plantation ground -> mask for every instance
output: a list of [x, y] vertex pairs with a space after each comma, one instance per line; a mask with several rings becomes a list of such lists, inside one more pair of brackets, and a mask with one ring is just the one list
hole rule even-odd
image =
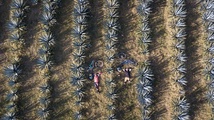
[[[173, 107], [172, 103], [174, 98], [178, 97], [179, 88], [174, 81], [175, 77], [173, 70], [175, 64], [172, 58], [176, 55], [173, 50], [174, 41], [172, 39], [172, 34], [173, 28], [169, 27], [173, 21], [171, 15], [172, 7], [170, 7], [172, 0], [156, 0], [152, 5], [152, 12], [150, 18], [150, 25], [152, 32], [152, 38], [153, 42], [150, 47], [151, 54], [148, 56], [142, 56], [139, 52], [138, 41], [139, 37], [139, 17], [136, 10], [138, 4], [137, 0], [119, 0], [121, 4], [119, 11], [120, 15], [119, 21], [121, 25], [120, 45], [118, 45], [118, 52], [125, 52], [129, 58], [134, 58], [139, 64], [148, 57], [151, 61], [155, 77], [154, 92], [154, 99], [152, 120], [170, 120], [173, 116]], [[71, 32], [73, 25], [72, 11], [74, 2], [67, 0], [61, 0], [61, 6], [57, 11], [57, 25], [53, 28], [56, 39], [56, 46], [54, 49], [54, 64], [51, 70], [52, 74], [51, 84], [54, 88], [51, 100], [52, 111], [50, 112], [51, 119], [60, 120], [72, 120], [73, 112], [75, 111], [74, 100], [72, 93], [73, 89], [69, 82], [70, 76], [70, 65], [72, 62], [72, 41]], [[188, 84], [185, 90], [191, 107], [190, 110], [191, 119], [196, 120], [209, 120], [211, 117], [211, 108], [205, 99], [206, 87], [206, 80], [203, 74], [206, 63], [206, 56], [205, 51], [207, 46], [205, 42], [206, 38], [205, 29], [201, 18], [202, 14], [200, 2], [198, 5], [196, 0], [186, 0], [188, 6], [187, 9], [188, 14], [187, 21], [187, 32], [188, 36], [186, 41], [187, 65], [187, 76]], [[36, 65], [36, 61], [38, 57], [37, 52], [39, 48], [38, 38], [42, 33], [42, 26], [40, 22], [39, 14], [42, 8], [41, 3], [35, 6], [31, 6], [27, 15], [27, 31], [24, 37], [26, 42], [25, 46], [22, 51], [23, 67], [19, 101], [19, 119], [22, 120], [28, 119], [33, 120], [39, 119], [37, 113], [39, 106], [38, 102], [40, 94], [38, 87], [45, 82], [42, 77], [40, 71]], [[88, 52], [86, 62], [88, 63], [93, 59], [104, 59], [104, 36], [106, 31], [104, 28], [106, 11], [104, 5], [106, 0], [89, 0], [91, 6], [90, 29], [89, 34], [92, 40], [91, 47]], [[123, 78], [119, 77], [118, 80], [119, 99], [118, 110], [120, 120], [140, 120], [141, 115], [140, 106], [137, 100], [136, 85], [138, 81], [135, 79], [137, 66], [131, 66], [133, 69], [133, 79], [131, 84], [122, 86]], [[89, 96], [84, 108], [88, 120], [104, 120], [109, 113], [106, 108], [108, 101], [106, 96], [107, 88], [105, 84], [105, 79], [106, 75], [105, 66], [99, 71], [102, 71], [101, 80], [101, 93], [96, 93], [92, 81], [87, 81], [88, 88], [86, 92]], [[11, 0], [6, 0], [0, 8], [0, 70], [2, 74], [4, 67], [9, 64], [11, 57], [11, 52], [7, 43], [8, 35], [6, 29], [6, 24], [9, 19], [9, 4]], [[6, 102], [4, 97], [9, 88], [7, 86], [7, 78], [0, 74], [0, 102], [0, 108], [4, 108]], [[5, 113], [5, 109], [0, 109], [0, 117]]]

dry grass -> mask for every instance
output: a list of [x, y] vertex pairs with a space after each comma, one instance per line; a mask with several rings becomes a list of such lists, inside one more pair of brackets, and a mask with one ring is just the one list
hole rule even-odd
[[[153, 42], [150, 48], [151, 54], [148, 56], [139, 55], [140, 49], [138, 45], [139, 33], [139, 16], [136, 14], [137, 0], [119, 0], [121, 4], [119, 11], [120, 15], [119, 21], [121, 25], [120, 42], [118, 46], [118, 52], [125, 52], [129, 58], [133, 58], [139, 63], [143, 62], [146, 58], [152, 60], [152, 67], [155, 76], [154, 93], [154, 103], [153, 107], [154, 113], [151, 119], [160, 120], [168, 120], [172, 118], [173, 110], [172, 101], [178, 97], [179, 87], [174, 83], [175, 75], [172, 70], [175, 66], [175, 62], [172, 58], [175, 54], [173, 47], [175, 41], [172, 38], [170, 24], [173, 20], [170, 14], [171, 9], [170, 4], [171, 0], [156, 0], [152, 5], [152, 12], [150, 18], [151, 33]], [[51, 106], [52, 110], [50, 115], [51, 119], [60, 120], [72, 120], [73, 112], [77, 109], [74, 105], [74, 99], [72, 95], [74, 88], [70, 85], [69, 80], [71, 76], [70, 65], [72, 62], [72, 40], [71, 33], [73, 26], [72, 9], [73, 11], [73, 1], [62, 0], [61, 8], [58, 9], [57, 18], [58, 23], [53, 29], [56, 40], [56, 45], [54, 49], [54, 64], [51, 70], [51, 78], [50, 82], [53, 88]], [[187, 53], [188, 59], [187, 64], [188, 74], [187, 72], [188, 85], [185, 89], [187, 92], [187, 98], [191, 105], [191, 119], [198, 120], [205, 120], [210, 119], [211, 111], [209, 105], [205, 100], [206, 84], [205, 78], [202, 73], [206, 65], [205, 47], [206, 47], [204, 29], [201, 19], [201, 12], [199, 4], [196, 6], [194, 0], [187, 2], [189, 6], [187, 10], [189, 16], [187, 20], [187, 31], [188, 37], [186, 41]], [[27, 23], [27, 31], [24, 37], [26, 42], [25, 46], [21, 51], [23, 75], [20, 83], [19, 115], [19, 119], [26, 119], [35, 120], [39, 119], [37, 113], [39, 106], [38, 100], [41, 94], [37, 88], [47, 81], [42, 78], [42, 74], [36, 65], [36, 60], [38, 57], [38, 52], [39, 46], [38, 39], [42, 32], [42, 26], [39, 20], [39, 14], [41, 11], [41, 3], [36, 6], [31, 7], [26, 19]], [[87, 55], [86, 63], [90, 63], [91, 59], [99, 59], [104, 60], [105, 47], [104, 40], [105, 31], [104, 26], [105, 15], [106, 13], [104, 5], [106, 0], [89, 0], [91, 6], [91, 13], [89, 31], [92, 47], [88, 50]], [[133, 69], [133, 80], [131, 84], [124, 86], [122, 85], [123, 77], [116, 77], [118, 84], [117, 86], [119, 91], [118, 108], [117, 110], [119, 114], [120, 120], [140, 120], [141, 114], [141, 109], [137, 100], [137, 94], [135, 86], [138, 81], [135, 79], [136, 71], [139, 66], [131, 66]], [[105, 83], [105, 78], [109, 76], [105, 72], [106, 64], [100, 69], [95, 69], [95, 71], [102, 71], [100, 85], [101, 93], [97, 93], [94, 88], [92, 81], [87, 81], [87, 89], [88, 99], [85, 104], [84, 109], [88, 120], [104, 120], [109, 113], [106, 108], [109, 101], [106, 96], [107, 91], [107, 87]], [[9, 6], [10, 0], [7, 0], [0, 8], [1, 16], [0, 22], [1, 26], [0, 31], [0, 71], [3, 72], [3, 68], [10, 62], [11, 56], [15, 56], [8, 49], [9, 45], [7, 41], [7, 35], [5, 25], [9, 18]], [[0, 80], [3, 84], [0, 85], [0, 96], [3, 96], [8, 89], [6, 79], [1, 73]], [[0, 97], [0, 107], [3, 108], [5, 104], [4, 97]], [[5, 113], [4, 109], [0, 109], [0, 117]]]

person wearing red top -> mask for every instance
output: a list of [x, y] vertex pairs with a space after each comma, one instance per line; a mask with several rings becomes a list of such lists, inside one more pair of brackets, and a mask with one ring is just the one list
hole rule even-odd
[[98, 93], [99, 91], [99, 76], [101, 75], [100, 71], [99, 73], [95, 73], [94, 76], [94, 84], [97, 91]]

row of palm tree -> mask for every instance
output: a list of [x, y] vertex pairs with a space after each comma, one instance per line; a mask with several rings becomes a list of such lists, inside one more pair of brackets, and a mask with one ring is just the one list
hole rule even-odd
[[207, 63], [208, 61], [206, 72], [207, 70], [208, 87], [207, 98], [212, 108], [212, 119], [214, 116], [214, 110], [213, 112], [214, 106], [214, 84], [213, 86], [214, 80], [214, 74], [213, 70], [214, 66], [213, 66], [214, 61], [213, 54], [213, 45], [212, 45], [214, 41], [214, 36], [213, 38], [214, 32], [214, 0], [207, 0], [202, 2], [202, 7], [204, 11], [203, 17], [202, 17], [204, 21], [204, 24], [206, 28], [207, 38], [207, 42], [209, 46], [208, 51], [207, 49], [208, 53], [207, 57], [208, 56], [209, 57]]
[[[40, 106], [40, 107], [37, 113], [40, 118], [43, 119], [48, 119], [50, 111], [51, 93], [51, 86], [49, 82], [51, 78], [50, 77], [50, 70], [53, 64], [52, 60], [52, 56], [53, 52], [52, 51], [55, 44], [55, 38], [52, 31], [52, 27], [56, 24], [56, 9], [58, 8], [59, 0], [43, 0], [42, 3], [41, 21], [43, 28], [43, 32], [39, 38], [40, 47], [38, 52], [39, 56], [38, 61], [37, 59], [37, 64], [40, 70], [43, 71], [43, 78], [46, 80], [44, 84], [41, 86], [39, 88], [41, 92], [41, 95], [39, 100]], [[33, 1], [33, 3], [37, 4], [38, 1]]]
[[86, 96], [85, 89], [85, 84], [86, 78], [84, 73], [85, 71], [85, 66], [84, 68], [85, 61], [85, 57], [86, 57], [85, 53], [90, 43], [89, 38], [90, 40], [88, 33], [88, 28], [89, 8], [89, 1], [87, 0], [76, 0], [74, 4], [74, 9], [72, 13], [72, 15], [74, 20], [74, 24], [72, 32], [73, 42], [74, 50], [72, 54], [73, 54], [73, 60], [71, 66], [71, 78], [70, 82], [72, 86], [74, 86], [75, 89], [73, 93], [75, 97], [75, 104], [77, 108], [77, 111], [74, 112], [74, 118], [75, 120], [79, 120], [83, 118], [83, 114], [82, 107], [84, 105], [84, 101]]
[[120, 6], [119, 1], [117, 0], [106, 0], [105, 4], [106, 12], [107, 10], [105, 25], [106, 34], [105, 35], [105, 54], [106, 58], [105, 60], [108, 65], [105, 67], [107, 67], [106, 70], [108, 74], [108, 76], [106, 79], [106, 86], [108, 86], [107, 97], [109, 99], [109, 103], [107, 106], [107, 110], [109, 111], [109, 115], [107, 117], [108, 120], [117, 120], [116, 110], [117, 108], [116, 101], [117, 103], [118, 93], [116, 87], [116, 81], [114, 80], [113, 71], [113, 65], [117, 49], [116, 45], [118, 44], [118, 34], [120, 29], [120, 25], [118, 21], [119, 17], [119, 13], [118, 10]]
[[2, 119], [5, 120], [11, 120], [16, 119], [18, 110], [17, 108], [18, 94], [19, 83], [18, 80], [20, 78], [21, 70], [22, 72], [20, 65], [20, 58], [17, 54], [17, 50], [18, 52], [20, 50], [22, 45], [23, 45], [24, 40], [23, 36], [26, 30], [26, 24], [24, 20], [26, 16], [26, 14], [25, 14], [28, 7], [24, 1], [22, 0], [12, 0], [10, 4], [10, 16], [9, 21], [7, 25], [7, 27], [9, 34], [9, 41], [11, 46], [11, 50], [13, 50], [14, 58], [11, 58], [11, 65], [5, 67], [4, 71], [4, 75], [9, 79], [8, 83], [9, 89], [10, 89], [6, 95], [6, 100], [8, 101], [8, 105], [6, 107], [6, 113], [3, 117]]
[[[138, 100], [141, 106], [142, 114], [142, 118], [143, 120], [152, 119], [150, 118], [152, 114], [151, 106], [153, 102], [152, 94], [153, 90], [153, 86], [154, 76], [151, 67], [151, 65], [148, 59], [146, 59], [142, 66], [139, 66], [138, 71], [138, 84], [136, 85], [138, 96]], [[151, 30], [149, 24], [149, 18], [151, 11], [151, 3], [154, 1], [152, 0], [138, 0], [139, 4], [137, 7], [137, 11], [140, 18], [139, 24], [140, 22], [140, 27], [139, 36], [140, 34], [139, 43], [139, 47], [141, 50], [141, 54], [144, 56], [149, 55], [149, 46], [152, 42], [151, 37]]]
[[6, 77], [7, 76], [9, 80], [8, 83], [10, 90], [6, 95], [6, 99], [8, 102], [7, 106], [6, 104], [6, 109], [7, 113], [5, 115], [2, 119], [5, 120], [9, 120], [16, 119], [17, 112], [17, 108], [16, 104], [18, 99], [18, 94], [17, 96], [18, 92], [17, 94], [19, 84], [18, 83], [18, 78], [20, 77], [21, 71], [20, 65], [19, 62], [14, 62], [12, 65], [5, 67], [4, 73]]
[[186, 31], [186, 25], [185, 21], [187, 14], [185, 3], [185, 0], [173, 0], [172, 7], [173, 5], [173, 17], [175, 21], [173, 24], [175, 32], [173, 35], [173, 38], [176, 42], [175, 46], [176, 54], [176, 59], [175, 59], [177, 67], [175, 69], [176, 76], [176, 80], [175, 80], [179, 85], [181, 89], [180, 90], [181, 96], [174, 103], [175, 108], [174, 117], [173, 119], [184, 120], [189, 120], [190, 118], [189, 113], [189, 109], [190, 105], [186, 99], [185, 100], [185, 95], [184, 88], [187, 84], [186, 74], [187, 70], [186, 67], [186, 63], [187, 57], [185, 53], [185, 42], [187, 34]]

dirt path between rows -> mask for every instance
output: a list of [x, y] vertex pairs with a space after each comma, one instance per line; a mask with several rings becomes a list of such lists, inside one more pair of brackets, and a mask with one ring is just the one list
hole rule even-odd
[[190, 113], [191, 119], [196, 120], [200, 120], [211, 119], [210, 117], [211, 113], [209, 105], [206, 100], [206, 96], [205, 96], [207, 88], [206, 89], [207, 82], [205, 78], [204, 72], [207, 63], [206, 62], [206, 53], [205, 53], [208, 46], [206, 46], [206, 38], [205, 34], [206, 32], [203, 25], [202, 17], [201, 4], [197, 4], [196, 5], [197, 1], [190, 1], [186, 0], [187, 10], [187, 16], [188, 16], [186, 21], [187, 23], [187, 34], [188, 34], [186, 42], [186, 53], [188, 57], [187, 62], [187, 76], [188, 84], [186, 89], [187, 93], [187, 97], [190, 103]]

